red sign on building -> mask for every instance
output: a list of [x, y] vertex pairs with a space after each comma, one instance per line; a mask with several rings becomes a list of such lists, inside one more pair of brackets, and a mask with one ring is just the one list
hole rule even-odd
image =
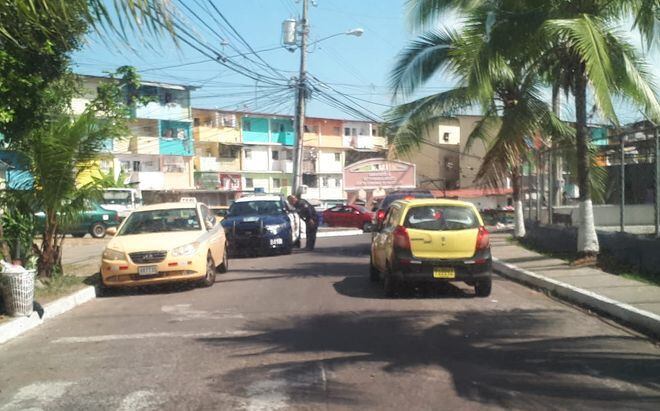
[[344, 172], [344, 182], [346, 191], [367, 190], [379, 190], [410, 189], [416, 187], [416, 168], [414, 164], [396, 160], [392, 161], [381, 159], [366, 159], [345, 167]]

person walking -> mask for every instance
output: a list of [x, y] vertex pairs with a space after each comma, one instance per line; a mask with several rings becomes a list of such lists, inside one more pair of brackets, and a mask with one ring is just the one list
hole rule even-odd
[[309, 202], [303, 199], [300, 199], [293, 195], [287, 197], [290, 204], [295, 208], [299, 215], [306, 225], [306, 250], [314, 250], [318, 225], [318, 217], [315, 209]]

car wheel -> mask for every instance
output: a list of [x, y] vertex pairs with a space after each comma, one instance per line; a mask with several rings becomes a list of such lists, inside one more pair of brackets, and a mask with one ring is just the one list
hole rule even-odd
[[372, 261], [373, 261], [371, 256], [370, 259], [370, 265], [369, 269], [370, 281], [374, 282], [378, 282], [380, 279], [380, 274], [376, 267], [374, 266]]
[[222, 273], [226, 273], [229, 269], [228, 252], [227, 246], [226, 245], [224, 251], [223, 255], [223, 259], [222, 262], [218, 268], [218, 272]]
[[391, 272], [387, 272], [384, 277], [384, 288], [385, 296], [389, 298], [395, 297], [397, 295], [399, 287], [398, 281], [394, 277]]
[[207, 255], [206, 274], [204, 278], [201, 282], [202, 287], [208, 287], [212, 286], [215, 282], [216, 276], [216, 266], [210, 253]]
[[365, 222], [362, 227], [362, 231], [366, 233], [371, 231], [371, 226], [373, 225], [369, 222]]
[[481, 297], [488, 297], [491, 293], [492, 285], [492, 281], [489, 277], [488, 279], [482, 280], [477, 281], [475, 285], [475, 292], [476, 296]]
[[98, 222], [93, 224], [90, 228], [90, 234], [95, 238], [104, 238], [106, 235], [106, 228], [104, 224]]

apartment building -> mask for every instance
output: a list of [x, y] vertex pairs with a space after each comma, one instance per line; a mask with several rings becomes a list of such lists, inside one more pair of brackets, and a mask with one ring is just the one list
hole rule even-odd
[[480, 140], [473, 142], [468, 151], [467, 146], [468, 138], [482, 117], [471, 115], [458, 115], [437, 120], [434, 124], [430, 125], [425, 129], [423, 142], [420, 147], [400, 156], [400, 159], [416, 165], [417, 179], [417, 187], [433, 191], [439, 196], [456, 197], [470, 201], [481, 208], [492, 208], [509, 205], [511, 189], [510, 181], [503, 181], [500, 187], [496, 189], [486, 189], [476, 186], [475, 179], [478, 171], [482, 163], [488, 147], [488, 142]]
[[210, 109], [201, 109], [193, 108], [193, 131], [196, 153], [194, 161], [195, 169], [195, 189], [216, 190], [229, 193], [241, 191], [243, 186], [241, 170], [241, 114], [237, 113]]
[[[99, 170], [105, 173], [114, 172], [115, 179], [124, 174], [126, 183], [143, 190], [163, 190], [194, 189], [193, 167], [194, 143], [192, 131], [192, 116], [190, 104], [190, 93], [195, 87], [183, 85], [155, 82], [143, 81], [138, 93], [151, 99], [149, 103], [132, 108], [130, 125], [131, 136], [107, 141], [105, 152], [99, 162]], [[113, 81], [106, 77], [82, 75], [83, 93], [72, 100], [72, 108], [75, 114], [81, 113], [90, 101], [96, 97], [97, 89], [102, 82]]]

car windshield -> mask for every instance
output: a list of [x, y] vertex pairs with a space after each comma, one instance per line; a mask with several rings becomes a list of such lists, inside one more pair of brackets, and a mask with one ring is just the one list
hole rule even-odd
[[107, 191], [102, 194], [104, 204], [123, 205], [130, 204], [131, 194], [129, 191]]
[[282, 213], [281, 203], [277, 201], [267, 200], [257, 200], [253, 201], [235, 202], [228, 211], [227, 216], [235, 217], [236, 216], [261, 215], [276, 215]]
[[386, 210], [388, 209], [392, 202], [406, 198], [434, 198], [432, 194], [427, 192], [411, 192], [407, 193], [396, 193], [388, 195], [383, 201], [379, 208]]
[[427, 205], [410, 208], [405, 218], [404, 227], [415, 229], [437, 231], [470, 229], [479, 227], [479, 221], [473, 210], [469, 207], [457, 206], [431, 206]]
[[154, 210], [134, 212], [130, 215], [118, 234], [119, 235], [130, 235], [150, 233], [168, 232], [191, 231], [201, 230], [201, 226], [197, 210], [192, 208], [186, 208], [182, 209]]

